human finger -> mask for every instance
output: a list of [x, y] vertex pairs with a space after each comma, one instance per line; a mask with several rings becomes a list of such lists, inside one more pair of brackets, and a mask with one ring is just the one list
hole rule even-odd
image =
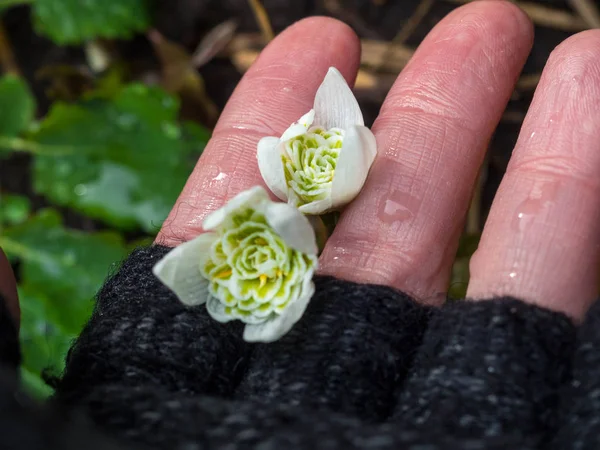
[[378, 154], [361, 194], [344, 212], [320, 259], [323, 273], [357, 281], [391, 285], [425, 301], [438, 302], [445, 297], [452, 264], [474, 183], [489, 140], [509, 99], [532, 44], [532, 26], [525, 14], [509, 2], [485, 1], [470, 4], [453, 11], [436, 26], [423, 42], [392, 88], [373, 128], [378, 143]]
[[587, 31], [569, 38], [552, 53], [543, 73], [506, 172], [491, 209], [479, 247], [471, 261], [471, 277], [467, 295], [475, 299], [499, 295], [513, 296], [552, 309], [563, 312], [577, 319], [581, 318], [598, 293], [600, 246], [600, 183], [598, 176], [600, 165], [600, 31]]
[[330, 66], [337, 67], [351, 85], [356, 75], [360, 57], [360, 46], [357, 36], [348, 26], [334, 19], [321, 17], [315, 17], [300, 21], [283, 32], [268, 45], [242, 79], [229, 100], [214, 131], [212, 137], [158, 236], [157, 242], [170, 246], [174, 246], [195, 236], [201, 232], [203, 219], [238, 193], [255, 185], [264, 185], [256, 161], [257, 142], [264, 136], [280, 136], [288, 126], [312, 108], [315, 93]]

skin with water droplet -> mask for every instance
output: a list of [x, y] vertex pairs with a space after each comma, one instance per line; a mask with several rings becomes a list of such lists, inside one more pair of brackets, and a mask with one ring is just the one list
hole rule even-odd
[[388, 196], [383, 198], [380, 203], [378, 211], [378, 217], [383, 223], [390, 224], [411, 219], [415, 216], [419, 208], [419, 200], [415, 197], [408, 193], [400, 191], [395, 191]]
[[516, 232], [523, 232], [527, 230], [540, 214], [544, 213], [544, 209], [552, 205], [559, 191], [559, 187], [558, 183], [547, 183], [533, 190], [529, 197], [526, 199], [518, 206], [516, 215], [512, 223], [512, 229]]

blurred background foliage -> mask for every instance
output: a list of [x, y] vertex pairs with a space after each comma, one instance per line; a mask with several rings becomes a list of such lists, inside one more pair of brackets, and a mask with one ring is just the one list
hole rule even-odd
[[[93, 297], [107, 275], [136, 246], [151, 243], [207, 142], [220, 111], [239, 80], [267, 42], [288, 25], [304, 17], [317, 14], [333, 16], [351, 25], [361, 37], [363, 53], [355, 90], [369, 126], [373, 121], [387, 91], [424, 36], [442, 17], [465, 0], [183, 0], [0, 0], [0, 166], [0, 244], [13, 264], [18, 279], [22, 316], [23, 379], [30, 392], [42, 397], [51, 393], [44, 376], [61, 374], [66, 352], [93, 310]], [[468, 282], [468, 260], [476, 248], [481, 229], [547, 56], [561, 40], [580, 30], [600, 26], [600, 14], [594, 0], [541, 0], [534, 2], [517, 2], [535, 22], [537, 35], [533, 51], [490, 146], [473, 199], [457, 255], [450, 286], [450, 296], [463, 297]]]

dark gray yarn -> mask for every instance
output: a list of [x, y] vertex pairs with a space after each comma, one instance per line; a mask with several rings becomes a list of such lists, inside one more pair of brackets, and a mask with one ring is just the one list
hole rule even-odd
[[[220, 324], [210, 319], [203, 307], [185, 308], [151, 275], [150, 268], [169, 250], [159, 246], [135, 251], [100, 291], [95, 313], [71, 351], [53, 403], [41, 412], [22, 402], [14, 402], [14, 386], [0, 384], [0, 449], [75, 448], [67, 446], [42, 447], [31, 444], [6, 447], [6, 435], [26, 422], [32, 436], [57, 439], [88, 449], [82, 437], [92, 434], [90, 422], [109, 438], [119, 439], [120, 445], [173, 450], [206, 449], [369, 449], [546, 449], [554, 437], [560, 448], [596, 448], [600, 410], [600, 364], [600, 314], [596, 310], [580, 330], [577, 344], [575, 328], [564, 316], [511, 299], [454, 303], [435, 311], [419, 305], [402, 293], [383, 286], [363, 285], [317, 276], [317, 292], [303, 318], [290, 333], [276, 343], [252, 345], [243, 342], [240, 323]], [[116, 444], [94, 437], [94, 448], [117, 449]]]
[[545, 436], [555, 431], [557, 425], [558, 389], [570, 379], [570, 355], [574, 352], [575, 336], [573, 323], [563, 315], [532, 306], [509, 298], [480, 302], [455, 302], [447, 304], [431, 321], [409, 381], [399, 394], [400, 400], [395, 419], [406, 425], [415, 425], [424, 430], [436, 429], [455, 436], [501, 436], [511, 432], [518, 432], [524, 436]]
[[600, 448], [600, 305], [598, 301], [591, 309], [579, 330], [578, 337], [578, 344], [573, 361], [573, 376], [569, 383], [565, 383], [562, 391], [561, 426], [553, 446], [558, 449], [566, 449], [579, 450]]

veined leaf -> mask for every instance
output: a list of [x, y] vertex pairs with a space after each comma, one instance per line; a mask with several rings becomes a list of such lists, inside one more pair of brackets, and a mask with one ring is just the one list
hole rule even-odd
[[[178, 103], [176, 99], [158, 88], [149, 88], [140, 84], [133, 84], [122, 89], [112, 98], [91, 97], [77, 104], [55, 104], [50, 113], [31, 137], [39, 146], [34, 166], [34, 179], [35, 189], [55, 202], [122, 228], [142, 227], [145, 231], [156, 231], [172, 207], [208, 138], [208, 132], [195, 124], [187, 123], [182, 125], [177, 121]], [[59, 149], [58, 155], [52, 149]]]
[[19, 286], [19, 292], [21, 315], [20, 342], [23, 359], [21, 373], [26, 390], [37, 397], [45, 397], [51, 393], [51, 388], [46, 385], [42, 379], [41, 373], [48, 371], [53, 374], [60, 374], [64, 368], [66, 355], [70, 346], [77, 335], [67, 332], [60, 324], [60, 320], [57, 316], [58, 310], [54, 308], [51, 301], [40, 292], [27, 286]]
[[30, 124], [34, 117], [36, 107], [34, 98], [27, 85], [23, 80], [12, 75], [7, 75], [0, 78], [0, 109], [0, 147], [2, 138], [11, 138], [16, 136], [26, 129]]
[[[122, 259], [126, 253], [125, 245], [120, 235], [113, 232], [107, 232], [91, 234], [63, 228], [59, 214], [52, 210], [44, 210], [23, 224], [6, 229], [0, 237], [0, 245], [12, 259], [21, 260], [19, 276], [22, 286], [26, 286], [29, 292], [42, 292], [47, 299], [45, 314], [53, 314], [51, 319], [67, 333], [77, 335], [89, 317], [94, 305], [93, 298], [114, 264]], [[21, 306], [27, 308], [26, 303]]]
[[35, 0], [32, 6], [35, 28], [41, 34], [45, 35], [60, 45], [79, 44], [87, 40], [98, 38], [125, 39], [131, 38], [135, 33], [145, 31], [150, 25], [150, 0]]

